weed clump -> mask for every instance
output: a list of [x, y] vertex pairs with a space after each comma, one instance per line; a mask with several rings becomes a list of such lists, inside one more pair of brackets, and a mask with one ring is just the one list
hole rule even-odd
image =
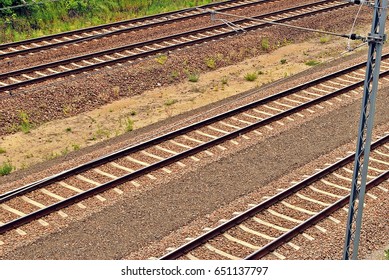
[[134, 122], [131, 118], [127, 118], [126, 121], [125, 131], [128, 132], [133, 131]]
[[256, 80], [258, 76], [256, 72], [251, 72], [253, 73], [247, 73], [244, 77], [246, 81], [252, 81]]
[[320, 62], [315, 60], [310, 60], [304, 63], [308, 66], [314, 66], [320, 64]]
[[199, 78], [199, 74], [194, 73], [190, 73], [188, 76], [188, 80], [191, 82], [198, 82]]
[[3, 162], [3, 163], [0, 167], [0, 176], [4, 176], [10, 174], [11, 172], [14, 168], [10, 162], [9, 161], [7, 162]]
[[32, 127], [32, 125], [29, 119], [29, 117], [27, 113], [23, 111], [20, 111], [19, 113], [20, 125], [19, 127], [22, 132], [27, 134], [28, 133], [29, 133]]

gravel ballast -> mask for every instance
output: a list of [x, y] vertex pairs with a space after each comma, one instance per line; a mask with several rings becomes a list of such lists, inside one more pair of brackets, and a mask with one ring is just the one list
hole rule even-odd
[[[100, 213], [94, 215], [57, 233], [52, 234], [24, 247], [15, 250], [3, 257], [7, 259], [121, 259], [132, 252], [136, 252], [146, 245], [159, 240], [170, 233], [198, 218], [206, 216], [221, 207], [251, 192], [258, 190], [258, 186], [263, 186], [304, 165], [324, 154], [328, 153], [342, 145], [351, 142], [355, 139], [360, 103], [356, 102], [349, 106], [320, 118], [312, 120], [297, 128], [265, 140], [230, 157], [222, 159], [183, 176], [168, 184], [162, 184], [138, 195], [134, 199], [122, 201]], [[386, 112], [386, 105], [389, 101], [388, 91], [382, 91], [378, 101], [376, 124], [386, 124], [389, 120], [389, 116]]]

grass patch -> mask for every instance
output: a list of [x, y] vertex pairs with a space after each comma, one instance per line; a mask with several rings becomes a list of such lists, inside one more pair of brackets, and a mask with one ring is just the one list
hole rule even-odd
[[159, 55], [159, 56], [155, 58], [155, 62], [156, 60], [159, 64], [164, 65], [166, 62], [168, 58], [167, 55]]
[[315, 60], [310, 60], [306, 62], [305, 61], [305, 65], [310, 66], [314, 66], [320, 64], [320, 62]]
[[251, 73], [247, 73], [244, 77], [246, 81], [252, 81], [256, 80], [258, 76], [257, 73], [253, 72]]
[[327, 43], [330, 39], [329, 37], [321, 37], [320, 39], [320, 43], [323, 44]]
[[[151, 1], [137, 0], [67, 0], [65, 1], [44, 1], [45, 4], [24, 6], [17, 9], [5, 9], [0, 11], [0, 42], [3, 43], [7, 41], [17, 41], [29, 38], [42, 36], [81, 28], [139, 17], [186, 8], [207, 4], [212, 0], [183, 0], [179, 1], [163, 0], [149, 0]], [[33, 0], [9, 0], [0, 2], [0, 7], [17, 5], [23, 2], [34, 4]], [[35, 0], [35, 3], [42, 2]]]
[[133, 131], [134, 122], [131, 118], [127, 118], [126, 121], [125, 131], [128, 132]]
[[209, 69], [215, 69], [216, 67], [216, 60], [213, 58], [207, 58], [205, 61], [206, 64]]
[[74, 151], [80, 150], [80, 145], [76, 144], [72, 144], [72, 147]]
[[268, 39], [267, 38], [263, 38], [261, 41], [261, 49], [264, 51], [268, 52], [270, 49], [270, 44]]
[[227, 77], [223, 77], [221, 80], [222, 85], [227, 85], [228, 83], [228, 78]]
[[190, 73], [188, 76], [188, 80], [191, 82], [198, 82], [199, 78], [199, 74], [195, 73]]
[[170, 106], [178, 102], [178, 100], [176, 99], [169, 99], [165, 101], [164, 104], [166, 106]]
[[388, 249], [384, 251], [384, 256], [386, 260], [389, 260], [389, 249]]
[[179, 76], [179, 72], [177, 70], [173, 70], [170, 75], [171, 78], [173, 79], [177, 79]]
[[0, 154], [5, 154], [6, 152], [6, 150], [5, 149], [0, 147]]
[[0, 176], [4, 176], [10, 174], [14, 168], [10, 162], [9, 161], [7, 162], [3, 162], [3, 163], [0, 167]]
[[32, 127], [32, 125], [29, 119], [29, 117], [27, 113], [23, 111], [20, 111], [19, 113], [20, 125], [19, 127], [22, 132], [27, 134], [28, 133], [29, 133]]

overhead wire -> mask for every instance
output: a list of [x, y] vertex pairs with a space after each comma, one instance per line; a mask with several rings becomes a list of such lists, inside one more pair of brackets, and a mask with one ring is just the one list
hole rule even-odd
[[[327, 31], [309, 28], [305, 27], [297, 26], [279, 22], [271, 21], [244, 16], [222, 12], [210, 9], [205, 9], [208, 12], [215, 18], [215, 14], [225, 15], [226, 16], [249, 20], [257, 22], [286, 27], [300, 30], [318, 33], [329, 35], [346, 38], [349, 38], [353, 40], [366, 40], [366, 38], [355, 34], [343, 34]], [[200, 8], [199, 8], [196, 9], [201, 10], [205, 10]]]
[[[291, 25], [287, 24], [269, 21], [261, 20], [250, 17], [239, 16], [237, 15], [219, 12], [213, 10], [200, 8], [191, 8], [191, 10], [195, 9], [209, 12], [214, 15], [218, 14], [235, 17], [248, 19], [254, 21], [293, 28], [302, 30], [341, 37], [353, 40], [351, 32], [349, 35], [319, 30]], [[230, 101], [222, 105], [217, 106], [207, 111], [196, 114], [190, 117], [174, 123], [173, 125], [168, 128], [162, 129], [161, 133], [164, 133], [174, 128], [184, 124], [192, 120], [203, 116], [234, 102], [240, 101], [253, 95], [258, 94], [258, 90], [254, 90], [242, 95], [238, 98]], [[362, 47], [367, 44], [366, 38], [359, 36], [354, 35], [354, 39], [359, 39], [363, 41], [361, 44], [340, 54], [338, 58], [348, 53]], [[355, 28], [356, 20], [355, 18], [351, 31]], [[228, 23], [227, 25], [234, 29], [238, 26], [235, 25], [231, 26]], [[53, 0], [45, 2], [53, 2], [60, 1], [62, 0]], [[142, 141], [148, 137], [146, 136], [137, 141]], [[332, 58], [331, 60], [325, 61], [328, 62], [337, 59], [337, 58]], [[269, 86], [261, 87], [261, 90], [265, 89]], [[357, 14], [358, 18], [361, 8], [361, 6]], [[29, 91], [25, 90], [25, 94]], [[239, 27], [239, 29], [245, 29], [240, 27]], [[155, 56], [148, 58], [151, 59]], [[18, 94], [24, 94], [20, 93]]]
[[[352, 25], [351, 29], [350, 34], [353, 34], [356, 23], [363, 6], [362, 2], [359, 7], [358, 11]], [[351, 40], [349, 37], [347, 41], [347, 45], [346, 49], [351, 51], [352, 50], [351, 45]]]

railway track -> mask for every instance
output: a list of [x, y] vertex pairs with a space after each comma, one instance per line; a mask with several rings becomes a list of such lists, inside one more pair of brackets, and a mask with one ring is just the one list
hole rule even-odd
[[[238, 213], [235, 217], [186, 244], [162, 257], [161, 260], [174, 259], [231, 259], [235, 260], [242, 259], [260, 259], [272, 253], [275, 259], [286, 259], [285, 254], [277, 250], [280, 246], [284, 245], [292, 250], [300, 250], [300, 245], [289, 240], [299, 235], [311, 242], [315, 238], [304, 231], [312, 227], [321, 235], [332, 229], [317, 225], [317, 223], [328, 218], [334, 226], [342, 222], [332, 216], [336, 211], [342, 208], [347, 212], [347, 208], [343, 208], [349, 202], [352, 173], [355, 153], [344, 158], [287, 189], [281, 191], [276, 195], [257, 205], [251, 205], [250, 209], [243, 213]], [[367, 191], [375, 188], [375, 192], [367, 192], [367, 196], [372, 200], [376, 200], [383, 195], [387, 195], [389, 188], [389, 134], [372, 144], [372, 153], [370, 157]], [[284, 250], [286, 254], [289, 250]]]
[[0, 59], [4, 59], [19, 55], [23, 55], [40, 51], [52, 48], [56, 48], [70, 44], [76, 44], [84, 41], [122, 34], [139, 30], [172, 23], [180, 21], [187, 20], [206, 15], [205, 9], [212, 9], [225, 12], [249, 7], [266, 3], [276, 2], [281, 0], [229, 0], [210, 4], [197, 7], [180, 10], [139, 18], [85, 28], [42, 37], [4, 44], [0, 44]]
[[[235, 35], [238, 30], [230, 28], [223, 23], [209, 27], [199, 29], [138, 43], [71, 58], [0, 74], [0, 92], [5, 92], [29, 85], [41, 82], [48, 80], [94, 70], [116, 64], [132, 61], [151, 56], [194, 45]], [[261, 15], [252, 18], [281, 23], [286, 22], [345, 7], [350, 4], [337, 1], [320, 1], [313, 3], [307, 4], [274, 12], [269, 14]], [[272, 24], [266, 23], [259, 23], [256, 21], [243, 19], [232, 22], [240, 30], [250, 31], [270, 26]]]
[[[0, 234], [35, 220], [39, 220], [42, 225], [48, 225], [41, 218], [46, 215], [59, 210], [67, 206], [75, 204], [86, 198], [94, 196], [102, 202], [106, 199], [99, 194], [108, 189], [115, 192], [119, 195], [124, 192], [120, 188], [124, 183], [126, 187], [139, 187], [137, 180], [155, 180], [158, 172], [171, 173], [171, 168], [183, 168], [187, 165], [199, 161], [198, 157], [212, 155], [214, 150], [225, 150], [223, 143], [227, 142], [237, 146], [241, 140], [260, 137], [268, 131], [304, 117], [344, 99], [358, 98], [363, 85], [365, 63], [360, 63], [332, 74], [298, 86], [207, 119], [114, 153], [0, 195]], [[381, 82], [388, 82], [389, 66], [389, 53], [383, 56]], [[67, 216], [62, 212], [58, 212], [61, 216]], [[24, 233], [18, 229], [20, 234]]]

